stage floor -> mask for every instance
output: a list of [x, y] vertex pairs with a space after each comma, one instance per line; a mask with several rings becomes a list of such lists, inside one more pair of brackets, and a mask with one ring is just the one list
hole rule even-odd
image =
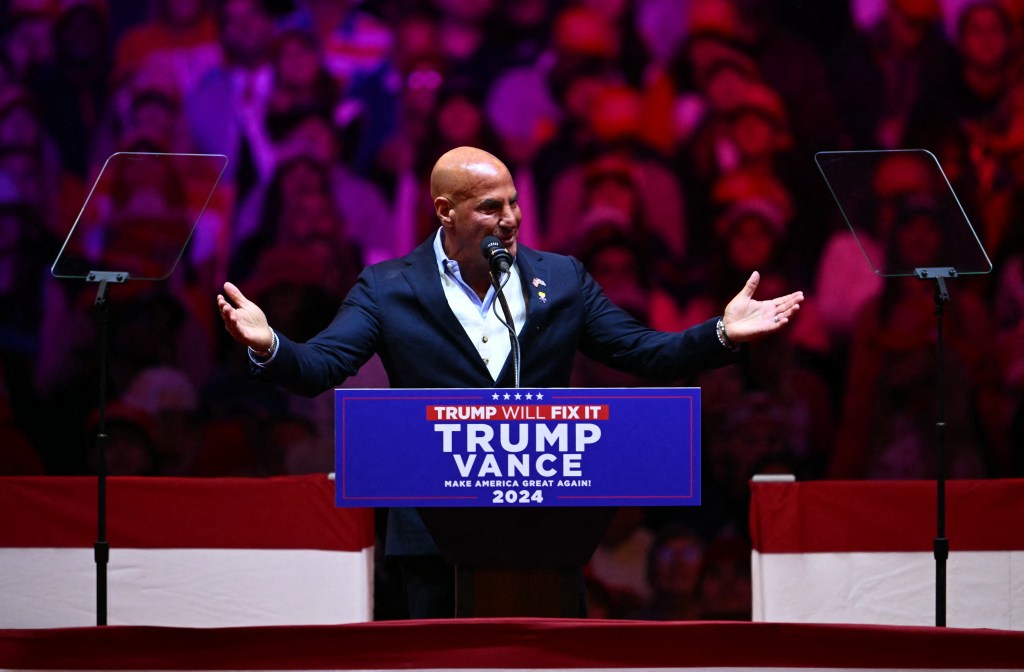
[[1024, 668], [1024, 632], [925, 627], [711, 622], [664, 623], [587, 620], [483, 619], [479, 620], [407, 621], [321, 626], [218, 628], [173, 628], [122, 626], [57, 629], [0, 630], [0, 669], [99, 670], [555, 670], [584, 670], [867, 669], [983, 670]]

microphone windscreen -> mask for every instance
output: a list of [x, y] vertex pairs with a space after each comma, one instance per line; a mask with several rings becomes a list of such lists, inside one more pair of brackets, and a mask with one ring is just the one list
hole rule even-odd
[[500, 273], [507, 272], [513, 262], [513, 258], [497, 237], [493, 236], [487, 236], [481, 242], [481, 251], [484, 257], [488, 262], [492, 270], [496, 273]]
[[483, 255], [487, 260], [491, 260], [500, 250], [504, 250], [499, 239], [495, 236], [486, 236], [481, 242], [481, 250]]

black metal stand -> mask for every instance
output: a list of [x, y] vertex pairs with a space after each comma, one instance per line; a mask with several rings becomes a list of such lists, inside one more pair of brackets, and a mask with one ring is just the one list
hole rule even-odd
[[933, 545], [933, 550], [936, 566], [935, 625], [939, 627], [946, 627], [946, 607], [947, 561], [949, 553], [949, 542], [946, 536], [945, 523], [946, 516], [945, 505], [946, 439], [944, 371], [943, 321], [945, 304], [949, 302], [949, 294], [945, 279], [958, 277], [955, 268], [917, 268], [914, 273], [919, 279], [930, 280], [934, 279], [936, 283], [934, 298], [937, 327], [937, 357], [936, 382], [938, 399], [937, 410], [938, 416], [936, 425], [937, 461], [937, 530]]
[[518, 389], [520, 386], [520, 375], [521, 359], [520, 346], [513, 322], [511, 312], [498, 277], [492, 271], [490, 274], [491, 285], [496, 289], [496, 296], [505, 317], [503, 324], [508, 329], [510, 338], [514, 378], [514, 387]]
[[107, 356], [109, 328], [109, 305], [107, 301], [107, 289], [109, 283], [125, 283], [130, 275], [124, 272], [90, 272], [86, 277], [86, 281], [98, 283], [95, 305], [99, 312], [99, 380], [98, 419], [96, 439], [97, 459], [97, 540], [94, 545], [94, 557], [96, 565], [96, 592], [97, 626], [107, 626], [107, 571], [109, 559], [109, 545], [106, 538], [106, 449], [107, 442], [106, 423]]

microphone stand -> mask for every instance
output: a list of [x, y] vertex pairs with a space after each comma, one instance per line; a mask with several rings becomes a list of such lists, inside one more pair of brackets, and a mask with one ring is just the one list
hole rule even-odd
[[521, 359], [520, 346], [516, 332], [514, 327], [513, 320], [509, 306], [502, 290], [502, 285], [499, 281], [499, 276], [492, 271], [489, 274], [492, 286], [495, 288], [497, 298], [505, 317], [503, 324], [508, 330], [511, 344], [511, 349], [514, 379], [514, 386], [517, 390], [520, 386], [520, 377]]

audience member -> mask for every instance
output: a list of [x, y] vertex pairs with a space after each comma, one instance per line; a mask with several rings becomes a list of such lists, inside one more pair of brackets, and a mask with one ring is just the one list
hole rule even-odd
[[[244, 279], [259, 273], [250, 267], [257, 262], [261, 254], [281, 245], [322, 243], [329, 248], [337, 264], [333, 274], [353, 278], [361, 263], [361, 254], [348, 236], [346, 223], [342, 218], [332, 197], [330, 168], [325, 163], [307, 155], [299, 154], [282, 163], [265, 192], [257, 192], [259, 216], [257, 222], [246, 222], [241, 234], [249, 234], [237, 243], [238, 249], [233, 256], [232, 275]], [[256, 214], [256, 207], [249, 206], [248, 215]], [[333, 283], [337, 287], [351, 282], [347, 280]]]
[[[148, 416], [143, 410], [116, 401], [106, 405], [103, 446], [105, 473], [110, 476], [157, 476], [158, 455], [154, 443], [154, 429]], [[100, 448], [98, 436], [100, 431], [98, 409], [94, 409], [81, 436], [82, 450], [86, 457], [86, 468], [89, 473], [99, 473]]]
[[33, 71], [51, 66], [55, 58], [55, 49], [53, 39], [53, 27], [56, 13], [45, 7], [33, 6], [29, 3], [24, 3], [10, 2], [5, 15], [7, 24], [3, 33], [2, 54], [9, 70], [9, 76], [13, 82], [24, 82]]
[[[837, 478], [931, 478], [935, 476], [935, 424], [938, 420], [934, 345], [936, 324], [934, 286], [912, 276], [884, 278], [881, 294], [865, 306], [856, 317], [839, 430], [830, 465], [830, 475]], [[984, 306], [971, 292], [958, 292], [955, 307], [944, 320], [945, 359], [943, 373], [946, 389], [959, 391], [946, 396], [948, 475], [959, 478], [979, 478], [1004, 472], [1007, 465], [1006, 447], [995, 410], [1001, 406], [994, 362], [985, 355], [994, 348], [992, 327]], [[944, 241], [934, 206], [910, 196], [898, 204], [890, 241], [899, 267], [928, 267]]]
[[713, 227], [715, 238], [708, 247], [708, 259], [690, 270], [688, 288], [686, 292], [686, 312], [690, 319], [705, 319], [711, 315], [712, 306], [728, 293], [727, 287], [738, 278], [747, 278], [755, 269], [761, 273], [762, 281], [777, 287], [787, 284], [783, 254], [789, 217], [784, 208], [768, 198], [758, 197], [740, 197], [726, 205], [723, 213], [716, 219]]
[[698, 590], [701, 606], [699, 616], [700, 620], [750, 620], [752, 605], [751, 570], [751, 555], [749, 543], [732, 536], [723, 535], [710, 543], [705, 550], [698, 580]]
[[442, 54], [449, 67], [449, 73], [481, 82], [490, 82], [494, 77], [500, 64], [500, 59], [489, 46], [488, 25], [499, 3], [495, 0], [429, 0], [438, 13], [438, 32]]
[[824, 326], [834, 347], [841, 349], [845, 347], [858, 321], [857, 317], [864, 305], [878, 295], [882, 287], [882, 278], [876, 273], [871, 260], [878, 260], [882, 252], [881, 245], [896, 216], [895, 205], [909, 194], [932, 191], [935, 169], [918, 153], [898, 152], [881, 156], [872, 168], [870, 196], [855, 203], [841, 203], [840, 208], [852, 208], [844, 223], [834, 225], [818, 264], [815, 287], [817, 295], [832, 298], [818, 306]]
[[[995, 302], [996, 342], [996, 365], [1001, 373], [1005, 404], [1002, 409], [1003, 420], [1010, 436], [1021, 436], [1020, 432], [1024, 427], [1024, 347], [1024, 252], [1007, 260], [999, 274]], [[1024, 453], [1016, 448], [1009, 457], [1009, 476], [1018, 477], [1024, 474]]]
[[1004, 3], [991, 0], [975, 0], [960, 9], [956, 23], [955, 45], [957, 49], [957, 60], [928, 88], [923, 90], [908, 133], [908, 145], [934, 149], [990, 257], [997, 263], [1003, 260], [1012, 244], [1016, 227], [1012, 224], [1019, 210], [1019, 186], [1012, 163], [1019, 150], [1019, 135], [1022, 121], [1019, 88], [1021, 47], [1018, 30], [1009, 9]]
[[296, 117], [314, 114], [330, 119], [334, 119], [339, 97], [339, 87], [325, 67], [321, 59], [321, 51], [314, 35], [309, 32], [293, 29], [282, 32], [277, 36], [272, 59], [273, 79], [267, 102], [266, 127], [271, 137], [278, 141]]
[[[763, 79], [781, 98], [795, 143], [802, 153], [815, 151], [823, 147], [836, 146], [840, 129], [838, 110], [829, 86], [826, 62], [809, 37], [801, 34], [787, 25], [781, 15], [781, 3], [770, 0], [733, 0], [739, 11], [741, 30], [746, 50], [756, 62]], [[815, 27], [815, 31], [834, 29], [837, 23], [834, 18], [830, 24]], [[830, 10], [807, 7], [806, 12], [826, 12]], [[813, 173], [813, 167], [806, 166], [806, 173]], [[831, 9], [836, 14], [842, 10]], [[834, 2], [830, 6], [843, 4]]]
[[[355, 244], [364, 261], [371, 261], [401, 253], [391, 226], [391, 205], [379, 186], [357, 174], [340, 159], [344, 152], [340, 145], [338, 131], [325, 116], [314, 112], [295, 116], [286, 128], [281, 129], [284, 134], [277, 146], [275, 169], [269, 184], [258, 183], [251, 192], [238, 206], [232, 234], [232, 257], [237, 261], [247, 258], [237, 250], [245, 241], [257, 235], [256, 244], [260, 247], [271, 243], [267, 227], [284, 212], [281, 208], [282, 189], [297, 189], [296, 176], [304, 172], [308, 177], [311, 172], [320, 173], [320, 179], [325, 181], [318, 189], [325, 190], [338, 220], [334, 222], [333, 235], [347, 245]], [[323, 210], [329, 204], [321, 199], [322, 214], [330, 214], [330, 210]], [[285, 183], [284, 176], [293, 172], [290, 185]], [[306, 187], [312, 185], [307, 178]]]
[[[540, 203], [541, 185], [538, 180], [538, 155], [541, 149], [551, 138], [557, 126], [560, 113], [546, 86], [543, 67], [539, 62], [533, 67], [513, 67], [504, 71], [489, 89], [484, 105], [487, 121], [495, 134], [499, 153], [507, 157], [508, 164], [520, 194], [520, 201], [526, 223], [520, 230], [521, 241], [534, 245], [540, 238]], [[511, 98], [521, 102], [521, 106], [513, 108], [505, 102]]]
[[690, 529], [680, 524], [672, 524], [657, 532], [649, 552], [647, 567], [647, 577], [653, 593], [653, 600], [641, 617], [648, 620], [671, 621], [697, 620], [701, 615], [702, 606], [698, 589], [705, 544], [702, 538]]
[[346, 128], [346, 158], [360, 174], [374, 176], [383, 183], [392, 181], [400, 173], [414, 163], [414, 149], [428, 133], [425, 122], [434, 107], [437, 91], [443, 82], [448, 68], [441, 47], [437, 15], [429, 5], [418, 5], [412, 8], [396, 8], [391, 22], [394, 26], [394, 44], [387, 57], [378, 67], [357, 77], [344, 95], [337, 123]]
[[952, 130], [978, 135], [995, 124], [1002, 102], [1009, 93], [1014, 69], [1017, 65], [1020, 51], [1013, 19], [1005, 4], [998, 0], [974, 0], [960, 10], [955, 41], [955, 57], [945, 65], [947, 70], [936, 73], [934, 78], [922, 82], [916, 103], [910, 112], [907, 131], [907, 140], [917, 146], [934, 146], [940, 138]]
[[[683, 317], [673, 296], [664, 286], [664, 278], [659, 277], [651, 255], [658, 252], [644, 245], [628, 229], [621, 218], [605, 213], [606, 219], [595, 218], [578, 250], [580, 260], [612, 301], [642, 322], [657, 329], [672, 331], [684, 328]], [[629, 387], [654, 385], [653, 381], [610, 368], [578, 354], [573, 370], [572, 385], [583, 387]]]
[[[499, 66], [503, 74], [524, 67], [538, 66], [548, 60], [550, 31], [552, 22], [559, 8], [558, 3], [550, 3], [543, 0], [522, 0], [514, 3], [498, 2], [495, 12], [495, 16], [491, 22], [490, 44], [502, 62]], [[522, 106], [521, 112], [528, 112], [527, 106]]]
[[[534, 164], [540, 212], [545, 213], [554, 205], [551, 187], [556, 178], [581, 159], [592, 158], [599, 146], [595, 133], [589, 122], [590, 116], [599, 94], [621, 77], [613, 63], [603, 58], [581, 54], [560, 54], [548, 72], [547, 83], [553, 99], [561, 112], [561, 120], [551, 138], [539, 148]], [[538, 237], [543, 241], [547, 235], [547, 228], [554, 225], [545, 217], [539, 223]]]
[[176, 84], [179, 95], [189, 91], [210, 69], [221, 64], [221, 54], [218, 44], [218, 28], [211, 0], [157, 0], [151, 4], [152, 20], [128, 29], [119, 39], [114, 57], [114, 72], [130, 73], [142, 70], [155, 70], [168, 73]]
[[558, 250], [577, 250], [591, 229], [597, 225], [615, 223], [623, 233], [631, 235], [652, 262], [663, 259], [668, 263], [683, 257], [685, 234], [681, 194], [670, 174], [661, 164], [624, 144], [607, 150], [590, 162], [568, 169], [552, 187], [553, 200], [547, 236], [548, 244]]
[[[437, 156], [457, 146], [476, 146], [498, 152], [498, 139], [490, 125], [483, 106], [483, 91], [463, 74], [451, 74], [438, 89], [430, 115], [425, 120], [429, 133], [418, 149], [419, 162], [415, 170], [423, 179], [429, 169], [429, 157]], [[433, 225], [429, 219], [425, 220], [421, 217], [418, 221], [417, 239], [424, 237]]]
[[327, 71], [343, 90], [348, 89], [352, 82], [362, 76], [379, 68], [387, 58], [395, 45], [395, 38], [389, 24], [370, 10], [367, 3], [356, 0], [295, 0], [296, 9], [282, 21], [285, 28], [295, 28], [315, 36], [315, 41], [322, 46], [320, 52]]
[[151, 469], [153, 475], [178, 476], [183, 474], [202, 448], [198, 393], [195, 386], [183, 370], [167, 365], [159, 365], [142, 370], [132, 380], [118, 402], [129, 408], [143, 412], [148, 420], [146, 424], [151, 430], [153, 459]]
[[830, 81], [847, 144], [862, 148], [896, 148], [902, 146], [911, 112], [923, 89], [939, 72], [943, 72], [952, 58], [952, 51], [943, 34], [938, 0], [887, 0], [887, 8], [879, 22], [863, 31], [854, 31], [832, 55]]
[[280, 461], [282, 472], [290, 475], [326, 473], [334, 471], [333, 436], [323, 437], [314, 423], [305, 417], [289, 415], [276, 420], [270, 428], [268, 438], [271, 453]]
[[[34, 430], [47, 419], [38, 406], [38, 399], [31, 383], [33, 372], [40, 355], [39, 337], [44, 309], [43, 301], [46, 270], [56, 250], [56, 242], [47, 230], [38, 211], [22, 199], [15, 182], [6, 172], [0, 170], [0, 367], [3, 398], [13, 426], [17, 426], [35, 440]], [[17, 439], [12, 437], [12, 446]]]
[[92, 141], [99, 121], [109, 101], [107, 83], [112, 61], [108, 36], [109, 20], [98, 1], [88, 0], [84, 2], [69, 3], [59, 14], [53, 28], [54, 62], [32, 70], [26, 78], [26, 85], [39, 101], [43, 124], [59, 149], [63, 170], [84, 180], [86, 176]]
[[273, 75], [268, 59], [275, 30], [273, 19], [263, 0], [226, 0], [219, 6], [218, 23], [223, 64], [209, 70], [185, 96], [185, 109], [191, 137], [198, 152], [223, 154], [228, 157], [230, 169], [225, 177], [226, 187], [233, 189], [236, 199], [242, 199], [254, 185], [267, 177], [272, 170], [273, 150], [265, 125], [266, 111], [272, 85]]
[[652, 590], [647, 573], [647, 561], [655, 536], [645, 523], [646, 512], [642, 507], [620, 507], [585, 569], [588, 578], [602, 587], [607, 600], [608, 617], [614, 618], [633, 617], [646, 610], [652, 599]]
[[6, 370], [0, 363], [0, 443], [5, 447], [0, 453], [0, 476], [20, 476], [41, 475], [45, 474], [45, 467], [29, 436], [18, 425], [9, 397]]

